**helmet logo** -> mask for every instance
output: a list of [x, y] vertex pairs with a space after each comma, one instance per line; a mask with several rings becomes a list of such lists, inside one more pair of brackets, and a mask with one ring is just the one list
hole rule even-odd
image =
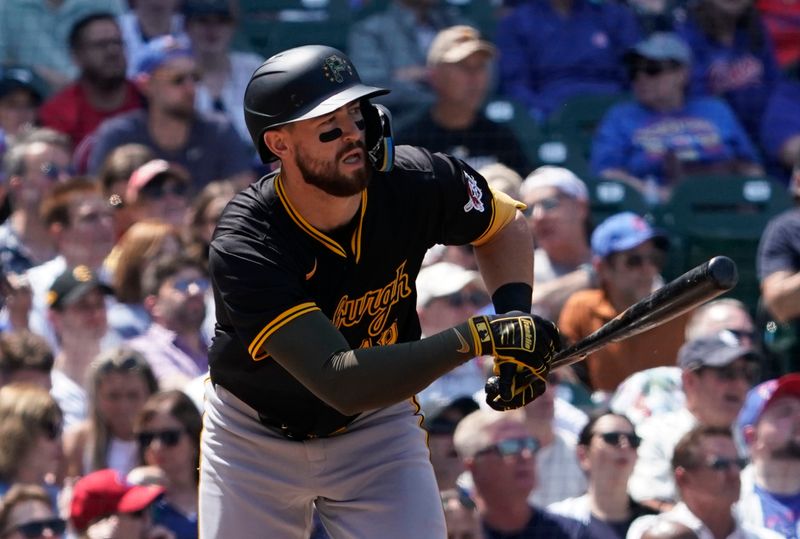
[[353, 77], [353, 71], [351, 66], [347, 61], [347, 60], [337, 55], [332, 55], [324, 60], [323, 70], [326, 79], [332, 82], [342, 83], [345, 79], [342, 75], [345, 73]]

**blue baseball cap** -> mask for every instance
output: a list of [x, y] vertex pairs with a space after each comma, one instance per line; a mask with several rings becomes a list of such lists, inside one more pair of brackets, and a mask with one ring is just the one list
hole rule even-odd
[[645, 39], [639, 42], [630, 49], [624, 58], [629, 61], [638, 56], [647, 59], [657, 61], [674, 61], [684, 65], [689, 65], [692, 60], [692, 54], [690, 48], [683, 39], [676, 34], [671, 32], [654, 32]]
[[737, 425], [742, 435], [745, 427], [754, 425], [759, 421], [760, 417], [769, 404], [778, 398], [785, 395], [792, 395], [800, 398], [800, 373], [790, 373], [779, 378], [766, 381], [756, 386], [749, 391], [746, 398], [737, 420]]
[[632, 249], [649, 240], [653, 240], [658, 248], [665, 250], [669, 247], [669, 240], [665, 233], [655, 229], [642, 217], [632, 212], [622, 212], [609, 217], [596, 227], [591, 236], [591, 247], [594, 254], [600, 257], [604, 258], [614, 253]]
[[678, 351], [677, 365], [684, 370], [694, 370], [704, 367], [725, 367], [740, 358], [757, 363], [760, 359], [760, 355], [750, 346], [743, 344], [732, 332], [724, 330], [717, 334], [701, 337], [685, 342]]
[[138, 59], [136, 70], [136, 74], [151, 74], [165, 63], [175, 58], [182, 57], [192, 57], [193, 54], [190, 43], [186, 37], [168, 35], [156, 38], [148, 42]]

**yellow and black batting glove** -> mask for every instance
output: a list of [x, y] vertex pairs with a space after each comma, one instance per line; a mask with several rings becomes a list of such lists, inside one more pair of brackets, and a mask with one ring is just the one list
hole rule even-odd
[[491, 376], [485, 384], [486, 402], [492, 408], [498, 411], [507, 411], [522, 407], [545, 393], [547, 387], [544, 381], [533, 376], [528, 369], [516, 371], [510, 375], [507, 385], [511, 387], [502, 391], [507, 395], [510, 393], [511, 397], [506, 399], [501, 398], [501, 381], [504, 376]]
[[497, 386], [497, 396], [503, 401], [510, 402], [524, 392], [531, 397], [526, 403], [542, 394], [530, 387], [535, 379], [544, 386], [553, 356], [560, 347], [560, 336], [555, 324], [538, 316], [519, 312], [511, 312], [503, 315], [475, 316], [468, 321], [476, 347], [480, 355], [488, 355], [494, 358], [494, 374], [498, 376]]

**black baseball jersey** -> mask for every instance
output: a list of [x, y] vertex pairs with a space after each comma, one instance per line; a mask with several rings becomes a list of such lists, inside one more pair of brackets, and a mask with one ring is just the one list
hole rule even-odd
[[388, 173], [375, 173], [351, 225], [336, 233], [321, 232], [305, 221], [286, 197], [279, 171], [264, 177], [234, 197], [220, 219], [210, 247], [210, 267], [215, 296], [217, 325], [209, 356], [211, 379], [263, 414], [287, 424], [316, 429], [321, 424], [339, 428], [350, 420], [319, 400], [267, 354], [262, 347], [272, 334], [290, 321], [315, 310], [321, 310], [342, 333], [352, 348], [386, 345], [420, 339], [421, 333], [416, 311], [415, 281], [426, 251], [435, 244], [479, 244], [509, 220], [510, 199], [493, 196], [482, 176], [455, 158], [408, 146], [396, 147], [395, 167]]

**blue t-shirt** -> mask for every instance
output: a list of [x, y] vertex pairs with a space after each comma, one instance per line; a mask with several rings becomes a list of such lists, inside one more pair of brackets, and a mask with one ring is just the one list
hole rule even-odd
[[761, 501], [764, 526], [767, 528], [777, 532], [787, 539], [796, 539], [800, 538], [800, 493], [784, 496], [770, 493], [762, 489], [756, 485], [754, 491]]
[[630, 101], [613, 106], [604, 117], [596, 132], [592, 147], [591, 168], [594, 175], [610, 168], [622, 169], [639, 178], [652, 176], [664, 184], [666, 157], [671, 154], [684, 164], [713, 164], [737, 159], [745, 161], [760, 162], [756, 150], [734, 115], [726, 104], [718, 99], [710, 97], [690, 97], [682, 109], [668, 113], [660, 113], [647, 108], [635, 101]]
[[518, 532], [510, 533], [499, 532], [485, 525], [483, 527], [485, 539], [582, 539], [587, 537], [585, 525], [575, 520], [548, 512], [537, 508], [524, 528]]
[[690, 18], [675, 30], [688, 42], [693, 54], [692, 72], [690, 90], [695, 95], [714, 95], [722, 97], [727, 101], [751, 138], [757, 141], [761, 118], [771, 93], [780, 76], [772, 42], [765, 29], [760, 28], [765, 42], [759, 50], [750, 46], [750, 34], [743, 29], [737, 30], [732, 47], [716, 41], [705, 33]]
[[769, 169], [773, 175], [788, 181], [790, 170], [779, 163], [779, 153], [784, 143], [793, 136], [800, 136], [800, 81], [783, 81], [777, 85], [768, 102], [762, 118], [760, 136], [762, 145], [773, 168]]
[[634, 14], [628, 7], [617, 3], [576, 0], [568, 18], [556, 13], [548, 0], [532, 0], [518, 6], [498, 24], [495, 41], [499, 50], [500, 83], [502, 93], [521, 102], [536, 119], [543, 120], [569, 97], [584, 94], [618, 94], [628, 84], [622, 58], [627, 49], [640, 40], [640, 30]]
[[198, 520], [197, 515], [188, 516], [184, 514], [171, 505], [162, 498], [154, 503], [154, 522], [165, 527], [175, 534], [176, 539], [198, 539]]

